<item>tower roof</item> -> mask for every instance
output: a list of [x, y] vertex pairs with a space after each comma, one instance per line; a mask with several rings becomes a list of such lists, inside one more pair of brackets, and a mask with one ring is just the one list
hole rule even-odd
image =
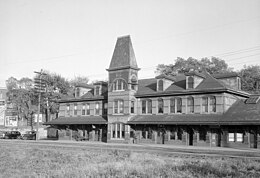
[[113, 54], [112, 59], [110, 63], [109, 69], [106, 69], [109, 71], [128, 68], [138, 69], [139, 71], [136, 60], [130, 36], [129, 35], [127, 36], [118, 37], [115, 48]]

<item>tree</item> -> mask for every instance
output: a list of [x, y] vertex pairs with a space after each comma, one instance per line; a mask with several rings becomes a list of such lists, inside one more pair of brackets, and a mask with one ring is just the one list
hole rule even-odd
[[242, 87], [242, 90], [247, 91], [254, 93], [260, 93], [259, 91], [260, 85], [260, 67], [259, 65], [255, 65], [247, 66], [245, 65], [240, 71]]
[[[45, 82], [46, 84], [46, 92], [45, 92], [41, 94], [42, 98], [41, 104], [45, 111], [46, 117], [46, 121], [49, 121], [50, 117], [50, 114], [57, 114], [59, 109], [58, 99], [61, 99], [62, 97], [63, 96], [70, 95], [72, 89], [70, 85], [69, 81], [60, 75], [55, 73], [52, 73], [48, 71], [44, 71], [45, 75], [46, 73], [47, 75], [42, 76], [42, 82]], [[37, 78], [40, 78], [38, 77], [40, 76], [36, 75]]]
[[9, 91], [13, 89], [17, 89], [18, 87], [18, 80], [16, 78], [12, 77], [8, 78], [5, 82], [6, 82], [6, 86], [8, 90]]
[[228, 67], [228, 65], [224, 60], [214, 57], [210, 58], [212, 59], [207, 58], [203, 58], [200, 60], [190, 57], [186, 60], [182, 58], [178, 57], [177, 58], [174, 64], [164, 65], [165, 64], [160, 64], [157, 66], [156, 73], [159, 74], [166, 74], [166, 75], [170, 74], [174, 75], [178, 73], [184, 73], [190, 71], [191, 69], [199, 71], [205, 70], [210, 73], [212, 74], [215, 73], [221, 73], [230, 72], [234, 69]]
[[85, 84], [87, 84], [89, 81], [88, 77], [79, 76], [75, 76], [77, 77], [73, 77], [75, 78], [71, 80], [70, 81], [71, 86], [75, 87], [76, 85], [84, 83]]
[[[12, 89], [7, 92], [7, 95], [9, 99], [9, 102], [11, 102], [16, 110], [17, 110], [18, 116], [18, 120], [20, 120], [23, 118], [24, 118], [28, 121], [29, 120], [33, 120], [33, 116], [37, 111], [37, 96], [33, 90], [19, 89]], [[32, 125], [31, 124], [33, 130], [33, 123]]]
[[18, 82], [18, 83], [21, 89], [22, 88], [28, 90], [32, 88], [33, 86], [33, 80], [27, 77], [25, 77], [21, 78]]

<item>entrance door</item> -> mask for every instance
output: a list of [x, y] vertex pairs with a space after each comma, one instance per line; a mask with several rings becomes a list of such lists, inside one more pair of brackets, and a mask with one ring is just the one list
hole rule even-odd
[[193, 129], [188, 129], [188, 138], [189, 144], [188, 145], [192, 146], [193, 144], [193, 133], [194, 135]]
[[250, 147], [253, 148], [257, 148], [257, 134], [255, 133], [250, 133]]

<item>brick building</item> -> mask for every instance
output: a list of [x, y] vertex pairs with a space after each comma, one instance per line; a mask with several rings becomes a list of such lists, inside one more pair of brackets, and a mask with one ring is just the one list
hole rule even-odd
[[138, 73], [139, 70], [132, 45], [130, 36], [118, 37], [109, 68], [107, 69], [109, 78], [108, 82], [98, 82], [93, 85], [77, 86], [76, 91], [75, 98], [68, 98], [60, 101], [60, 110], [58, 119], [48, 122], [47, 124], [59, 129], [59, 134], [66, 137], [72, 138], [74, 132], [78, 133], [88, 140], [129, 143], [135, 142], [140, 143], [174, 144], [206, 146], [237, 147], [250, 147], [255, 148], [260, 147], [259, 139], [260, 125], [260, 107], [259, 96], [255, 95], [251, 95], [241, 90], [241, 78], [235, 73], [212, 75], [206, 72], [191, 71], [183, 74], [178, 74], [174, 76], [160, 75], [154, 78], [138, 80]]

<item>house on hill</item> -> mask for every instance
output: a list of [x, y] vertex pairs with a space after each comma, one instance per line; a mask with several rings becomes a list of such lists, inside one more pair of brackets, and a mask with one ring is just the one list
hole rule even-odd
[[235, 73], [211, 75], [205, 71], [200, 72], [196, 71], [190, 71], [186, 73], [174, 75], [160, 75], [154, 78], [146, 79], [138, 79], [138, 72], [140, 69], [137, 64], [130, 36], [118, 37], [108, 70], [108, 82], [98, 82], [91, 86], [79, 86], [74, 98], [63, 99], [59, 101], [60, 105], [59, 118], [46, 123], [59, 130], [60, 136], [64, 135], [71, 139], [74, 132], [80, 133], [81, 137], [86, 138], [86, 140], [127, 143], [147, 143], [218, 147], [248, 147], [255, 148], [260, 147], [259, 139], [260, 125], [260, 103], [258, 95], [252, 95], [241, 90], [241, 81], [240, 76]]

